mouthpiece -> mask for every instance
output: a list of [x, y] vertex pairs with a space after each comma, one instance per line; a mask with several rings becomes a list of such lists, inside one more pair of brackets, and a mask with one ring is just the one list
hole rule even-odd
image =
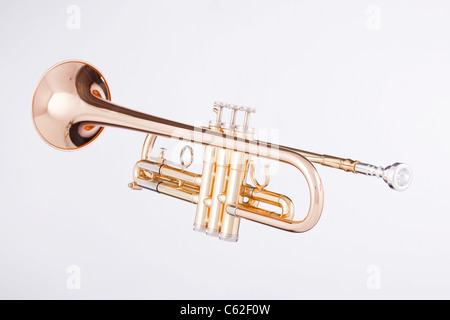
[[401, 163], [395, 163], [385, 168], [364, 163], [357, 163], [355, 166], [355, 172], [371, 176], [375, 176], [382, 179], [393, 189], [399, 191], [403, 191], [407, 189], [411, 183], [412, 177], [412, 173], [411, 169], [407, 164]]

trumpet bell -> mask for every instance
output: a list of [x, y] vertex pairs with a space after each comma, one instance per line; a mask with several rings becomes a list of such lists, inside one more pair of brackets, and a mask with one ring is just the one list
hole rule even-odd
[[40, 80], [34, 94], [32, 104], [32, 115], [34, 124], [37, 131], [44, 141], [55, 148], [65, 150], [73, 150], [81, 148], [87, 145], [97, 138], [103, 129], [101, 126], [84, 122], [78, 116], [84, 114], [87, 110], [85, 100], [99, 98], [110, 100], [110, 93], [109, 88], [104, 78], [100, 72], [92, 66], [81, 61], [65, 61], [54, 66], [47, 71]]

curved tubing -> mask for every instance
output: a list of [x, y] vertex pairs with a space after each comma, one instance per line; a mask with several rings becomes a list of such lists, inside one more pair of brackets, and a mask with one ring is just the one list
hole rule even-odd
[[254, 207], [242, 205], [237, 206], [231, 205], [226, 208], [227, 212], [238, 217], [243, 218], [257, 222], [288, 231], [295, 232], [304, 232], [309, 230], [316, 225], [321, 215], [323, 209], [324, 197], [322, 182], [315, 167], [309, 161], [299, 154], [281, 147], [280, 152], [280, 161], [291, 164], [301, 172], [307, 181], [310, 193], [310, 205], [307, 216], [302, 220], [292, 220], [284, 218], [279, 218], [276, 214], [266, 213], [268, 212]]

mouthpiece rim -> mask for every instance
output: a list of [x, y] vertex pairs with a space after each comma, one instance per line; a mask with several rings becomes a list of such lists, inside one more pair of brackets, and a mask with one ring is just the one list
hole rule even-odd
[[394, 164], [385, 168], [384, 172], [384, 176], [383, 178], [390, 187], [395, 190], [399, 191], [403, 191], [409, 188], [412, 180], [412, 171], [409, 165], [402, 163], [394, 163]]

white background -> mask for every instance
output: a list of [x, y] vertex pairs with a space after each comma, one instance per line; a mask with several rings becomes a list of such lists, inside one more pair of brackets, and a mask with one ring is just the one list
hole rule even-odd
[[[450, 91], [449, 1], [102, 1], [1, 1], [0, 6], [0, 105], [1, 109], [0, 206], [0, 298], [78, 299], [82, 298], [195, 299], [449, 299], [449, 238], [450, 211], [448, 187]], [[399, 161], [409, 163], [415, 175], [410, 189], [402, 193], [390, 190], [381, 180], [318, 166], [325, 189], [325, 207], [320, 221], [311, 231], [301, 234], [288, 233], [242, 220], [239, 243], [233, 244], [191, 231], [196, 206], [147, 191], [128, 190], [134, 163], [139, 160], [144, 134], [107, 127], [99, 139], [80, 152], [60, 152], [44, 143], [34, 129], [31, 114], [31, 97], [42, 74], [51, 66], [66, 59], [80, 59], [91, 63], [103, 73], [110, 87], [113, 101], [129, 108], [189, 124], [204, 125], [214, 116], [210, 109], [215, 99], [257, 108], [250, 122], [269, 141], [310, 151], [352, 158], [383, 166]], [[280, 167], [267, 189], [288, 194], [296, 203], [299, 217], [307, 206], [301, 174]], [[81, 289], [70, 289], [67, 283], [71, 265], [79, 266]], [[80, 15], [74, 18], [70, 5], [78, 6]], [[176, 143], [163, 138], [158, 144], [172, 146]], [[195, 158], [202, 161], [201, 149]]]

